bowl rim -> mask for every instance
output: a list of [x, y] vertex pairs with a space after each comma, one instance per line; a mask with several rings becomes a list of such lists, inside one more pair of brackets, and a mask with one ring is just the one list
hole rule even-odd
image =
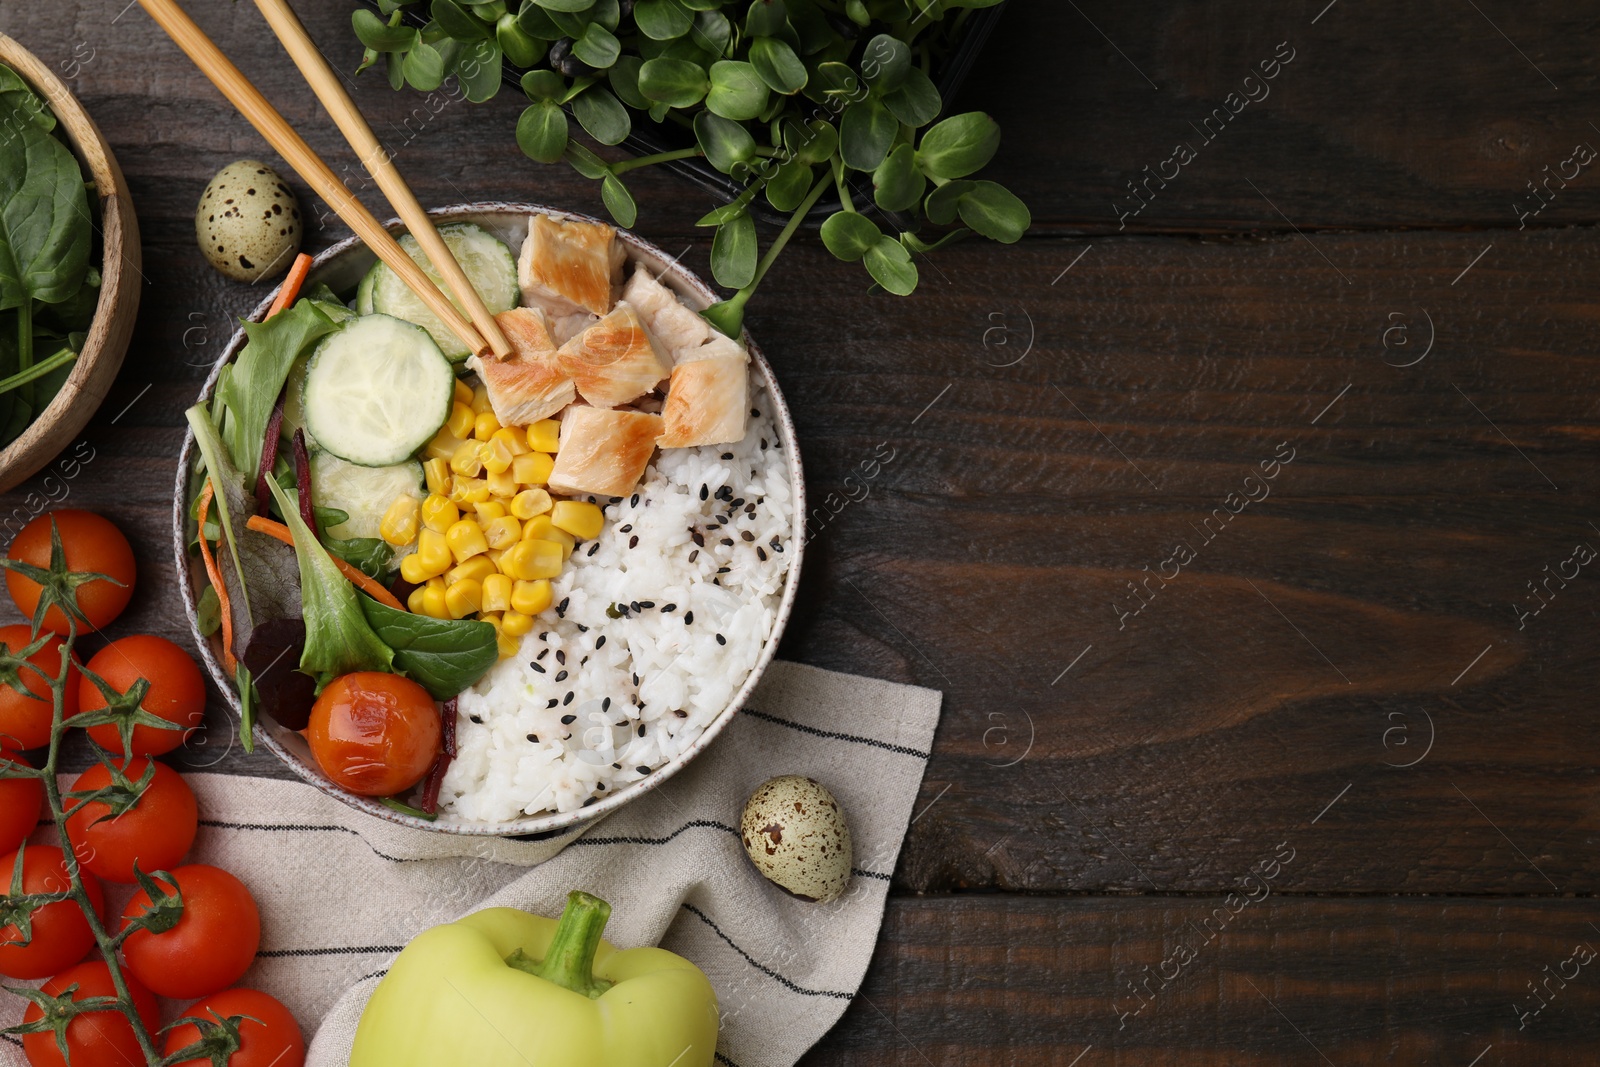
[[[374, 798], [358, 796], [340, 788], [282, 744], [274, 731], [288, 729], [262, 720], [254, 736], [299, 778], [356, 809], [396, 825], [457, 836], [549, 838], [597, 821], [669, 780], [718, 737], [746, 703], [770, 665], [793, 610], [807, 541], [804, 478], [794, 421], [771, 366], [746, 329], [741, 337], [769, 395], [780, 441], [785, 447], [793, 506], [790, 544], [791, 560], [771, 632], [748, 676], [730, 701], [685, 750], [638, 781], [599, 801], [569, 812], [554, 812], [495, 823], [442, 822], [425, 820], [389, 808]], [[178, 457], [173, 508], [173, 545], [183, 608], [205, 667], [237, 717], [241, 707], [234, 683], [219, 663], [211, 638], [201, 637], [196, 604], [196, 563], [187, 552], [188, 485], [196, 454], [194, 433], [186, 427]], [[644, 260], [677, 283], [675, 287], [708, 305], [720, 298], [710, 286], [659, 247], [628, 230], [613, 226], [619, 239], [630, 247], [629, 261]], [[548, 215], [561, 219], [614, 225], [593, 216], [532, 203], [491, 201], [466, 203], [431, 209], [427, 214], [438, 222], [471, 221], [471, 217]], [[245, 340], [242, 327], [232, 335], [202, 384], [197, 403], [210, 401], [223, 367], [233, 362]], [[348, 236], [316, 254], [307, 282], [340, 257], [366, 250], [359, 236]], [[259, 322], [276, 298], [280, 282], [248, 314], [248, 321]], [[393, 233], [406, 229], [397, 217], [383, 223]]]

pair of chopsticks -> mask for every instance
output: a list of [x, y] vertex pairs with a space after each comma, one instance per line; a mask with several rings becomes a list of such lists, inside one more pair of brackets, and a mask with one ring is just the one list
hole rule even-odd
[[176, 0], [138, 0], [143, 8], [269, 143], [335, 212], [475, 354], [504, 358], [512, 352], [509, 343], [428, 216], [286, 0], [255, 0], [258, 8], [326, 110], [443, 279], [470, 316], [469, 322], [285, 119], [191, 19]]

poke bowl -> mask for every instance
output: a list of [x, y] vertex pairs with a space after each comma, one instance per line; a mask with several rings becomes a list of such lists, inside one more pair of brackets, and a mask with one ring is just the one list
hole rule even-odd
[[[676, 774], [728, 726], [770, 664], [794, 603], [805, 539], [803, 479], [793, 423], [770, 366], [749, 336], [723, 337], [697, 313], [716, 301], [714, 290], [652, 244], [591, 217], [527, 204], [475, 203], [429, 212], [514, 348], [510, 359], [473, 355], [354, 237], [317, 255], [292, 308], [309, 343], [294, 361], [257, 454], [232, 455], [209, 417], [238, 399], [260, 365], [244, 328], [232, 338], [203, 387], [178, 458], [173, 539], [185, 609], [207, 670], [256, 738], [300, 778], [357, 809], [399, 825], [466, 836], [553, 836], [605, 816]], [[440, 721], [433, 751], [454, 750], [421, 778], [388, 795], [333, 753], [324, 707], [338, 689], [370, 675], [318, 669], [369, 641], [366, 631], [330, 644], [317, 635], [330, 589], [347, 605], [354, 590], [393, 684], [426, 688]], [[250, 472], [224, 521], [225, 492], [201, 493], [212, 469]], [[470, 656], [447, 643], [461, 632], [473, 634]], [[448, 362], [452, 378], [440, 386], [435, 352]], [[248, 317], [263, 322], [276, 293]]]

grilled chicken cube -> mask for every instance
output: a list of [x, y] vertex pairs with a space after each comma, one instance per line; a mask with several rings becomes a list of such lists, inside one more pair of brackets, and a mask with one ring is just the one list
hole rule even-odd
[[656, 439], [662, 434], [663, 420], [661, 416], [633, 411], [581, 406], [570, 407], [562, 416], [557, 459], [548, 480], [549, 492], [567, 495], [592, 494], [599, 496], [624, 497], [632, 493], [653, 455]]
[[657, 443], [664, 448], [672, 448], [735, 443], [742, 440], [746, 431], [746, 418], [749, 407], [747, 366], [740, 348], [740, 358], [709, 358], [680, 363], [673, 368], [668, 395], [663, 411], [664, 430]]
[[483, 382], [496, 418], [504, 426], [528, 425], [551, 416], [576, 400], [576, 389], [571, 377], [561, 368], [547, 318], [539, 308], [515, 308], [495, 316], [512, 347], [512, 354], [503, 360], [471, 356], [466, 365], [478, 374]]
[[616, 286], [621, 282], [625, 250], [610, 225], [558, 219], [543, 214], [532, 216], [518, 262], [518, 279], [524, 303], [547, 310], [553, 323], [580, 329], [578, 325], [560, 321], [581, 313], [605, 315], [613, 304]]
[[669, 366], [635, 307], [621, 300], [612, 311], [597, 323], [562, 345], [556, 357], [562, 372], [574, 380], [578, 392], [589, 404], [600, 407], [612, 407], [629, 402], [652, 390], [669, 375]]
[[649, 273], [648, 269], [641, 265], [635, 269], [624, 290], [622, 299], [637, 308], [649, 328], [675, 363], [692, 357], [690, 353], [714, 337], [712, 329], [705, 319], [681, 303], [672, 291]]

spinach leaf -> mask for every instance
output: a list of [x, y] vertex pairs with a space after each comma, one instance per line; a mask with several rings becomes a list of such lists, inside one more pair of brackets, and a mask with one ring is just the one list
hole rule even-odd
[[264, 323], [243, 323], [248, 340], [225, 379], [219, 382], [217, 397], [229, 410], [225, 438], [234, 467], [252, 476], [258, 468], [266, 430], [275, 404], [296, 358], [315, 341], [340, 328], [310, 300], [302, 299]]
[[365, 596], [360, 596], [361, 608], [376, 634], [394, 650], [393, 666], [421, 685], [438, 700], [449, 699], [477, 681], [496, 662], [498, 655], [496, 635], [492, 624], [473, 620], [441, 620], [392, 609]]
[[77, 161], [62, 142], [36, 123], [13, 113], [0, 124], [0, 309], [19, 307], [31, 299], [54, 305], [72, 298], [82, 286], [88, 273], [92, 231], [85, 184]]
[[375, 632], [363, 612], [362, 599], [301, 519], [297, 508], [274, 479], [267, 479], [268, 488], [278, 502], [294, 540], [299, 567], [303, 617], [307, 631], [306, 645], [300, 660], [300, 670], [316, 678], [318, 692], [339, 675], [366, 670], [393, 672], [395, 653]]
[[26, 120], [48, 132], [54, 129], [56, 121], [53, 115], [27, 83], [10, 67], [0, 64], [0, 115], [6, 116], [5, 122], [8, 126], [13, 120]]

